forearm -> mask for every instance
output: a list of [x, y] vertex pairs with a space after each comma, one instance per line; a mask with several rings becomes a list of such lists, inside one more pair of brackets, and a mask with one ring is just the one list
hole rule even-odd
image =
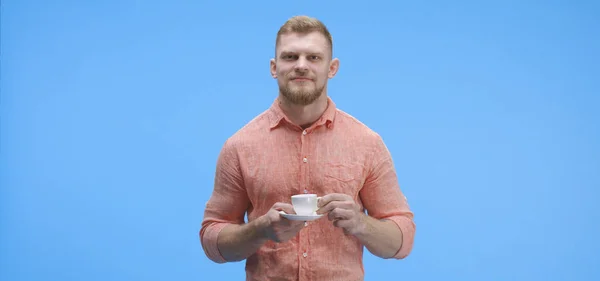
[[264, 232], [265, 224], [264, 219], [260, 218], [248, 223], [240, 225], [234, 224], [226, 226], [219, 234], [217, 241], [218, 248], [224, 259], [230, 262], [243, 260], [254, 253], [268, 240]]
[[390, 220], [378, 220], [365, 214], [361, 214], [363, 223], [361, 230], [354, 234], [365, 247], [373, 254], [382, 258], [392, 258], [398, 251], [401, 247], [403, 242], [403, 236], [402, 232], [395, 222]]

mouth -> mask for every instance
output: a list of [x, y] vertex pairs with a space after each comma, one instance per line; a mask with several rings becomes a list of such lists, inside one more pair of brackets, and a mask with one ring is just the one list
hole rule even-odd
[[296, 77], [298, 78], [293, 78], [290, 80], [298, 82], [312, 81], [312, 79], [304, 77]]

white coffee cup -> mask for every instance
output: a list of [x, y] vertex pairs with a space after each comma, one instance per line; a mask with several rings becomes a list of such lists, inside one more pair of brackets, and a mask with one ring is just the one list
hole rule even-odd
[[292, 205], [297, 215], [314, 215], [316, 214], [318, 199], [321, 199], [315, 194], [300, 194], [291, 196]]

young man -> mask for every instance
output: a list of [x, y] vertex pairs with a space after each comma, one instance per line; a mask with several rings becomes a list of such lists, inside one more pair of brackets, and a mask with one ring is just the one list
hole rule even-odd
[[[364, 246], [373, 254], [382, 258], [402, 259], [411, 252], [415, 230], [413, 215], [399, 187], [391, 156], [380, 136], [348, 114], [338, 109], [327, 93], [327, 81], [334, 77], [339, 67], [339, 60], [332, 58], [332, 38], [326, 27], [317, 19], [300, 16], [289, 19], [279, 30], [276, 41], [276, 57], [270, 61], [271, 74], [278, 82], [279, 94], [269, 109], [259, 115], [226, 141], [217, 161], [214, 190], [207, 204], [200, 234], [201, 243], [207, 256], [218, 263], [246, 260], [247, 280], [362, 280], [364, 276], [362, 260]], [[278, 211], [295, 214], [290, 198], [293, 194], [316, 194], [320, 196], [318, 213], [325, 215], [320, 219], [308, 222], [287, 220]], [[243, 221], [247, 212], [248, 222]]]

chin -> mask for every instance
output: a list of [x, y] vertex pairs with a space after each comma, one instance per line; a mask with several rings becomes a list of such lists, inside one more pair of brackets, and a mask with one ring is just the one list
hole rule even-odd
[[321, 95], [321, 94], [308, 93], [304, 92], [305, 93], [298, 93], [288, 92], [283, 94], [286, 99], [287, 99], [294, 104], [301, 105], [307, 105], [311, 104], [318, 99]]

